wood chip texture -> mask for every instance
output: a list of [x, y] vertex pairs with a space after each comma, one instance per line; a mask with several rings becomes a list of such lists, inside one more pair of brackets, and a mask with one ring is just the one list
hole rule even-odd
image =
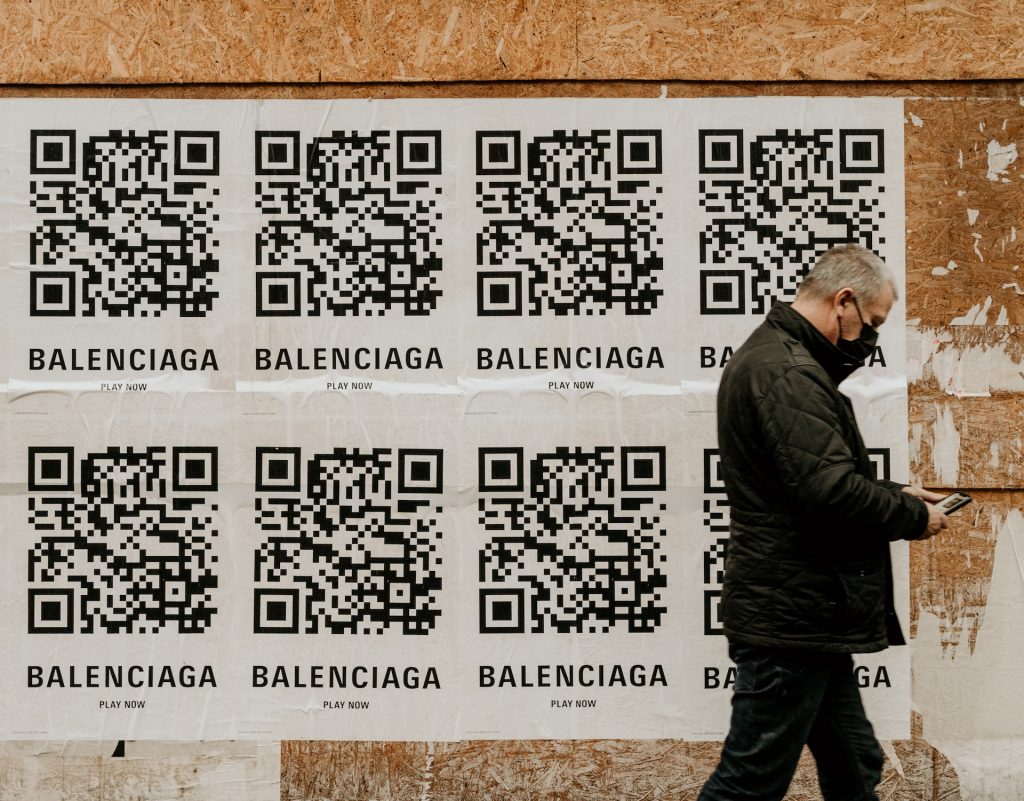
[[[412, 743], [282, 742], [282, 801], [522, 801], [693, 801], [715, 765], [722, 745], [715, 743], [687, 743], [671, 740], [637, 741], [596, 740], [592, 741], [491, 741], [451, 743]], [[888, 761], [877, 794], [886, 801], [960, 801], [956, 777], [946, 759], [921, 740], [893, 742], [892, 749], [900, 765]], [[813, 761], [806, 750], [785, 801], [813, 801], [820, 798]]]
[[874, 0], [796, 0], [783, 4], [770, 0], [434, 0], [142, 0], [5, 0], [0, 18], [0, 82], [30, 84], [229, 83], [281, 83], [600, 79], [716, 81], [1013, 79], [1024, 73], [1024, 51], [1020, 50], [1024, 21], [1014, 0]]

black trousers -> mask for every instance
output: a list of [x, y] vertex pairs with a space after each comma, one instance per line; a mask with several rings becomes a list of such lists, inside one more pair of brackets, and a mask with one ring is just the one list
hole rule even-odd
[[737, 665], [730, 728], [718, 767], [704, 787], [697, 801], [777, 801], [783, 798], [792, 779], [804, 744], [808, 745], [816, 761], [821, 791], [825, 801], [878, 801], [874, 790], [880, 779], [884, 757], [865, 714], [849, 655], [730, 644], [730, 656]]

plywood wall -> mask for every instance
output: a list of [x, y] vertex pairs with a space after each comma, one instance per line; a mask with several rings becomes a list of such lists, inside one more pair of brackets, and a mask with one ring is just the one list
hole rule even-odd
[[[453, 801], [500, 798], [504, 801], [616, 801], [627, 799], [694, 799], [716, 763], [720, 746], [716, 743], [684, 743], [677, 741], [596, 741], [489, 741], [457, 743], [283, 743], [281, 801], [313, 799], [345, 799], [349, 801]], [[957, 780], [947, 761], [921, 741], [896, 743], [892, 751], [900, 767], [890, 760], [878, 790], [880, 797], [894, 801], [955, 801]], [[806, 752], [786, 801], [813, 801], [820, 798], [813, 762]]]
[[[826, 94], [906, 97], [907, 286], [912, 472], [926, 486], [970, 488], [978, 502], [941, 538], [911, 546], [912, 635], [938, 624], [938, 647], [949, 660], [970, 656], [984, 627], [997, 546], [1008, 518], [1024, 506], [1024, 210], [1024, 82], [1024, 15], [1016, 0], [795, 0], [791, 2], [699, 0], [475, 0], [471, 3], [424, 0], [266, 0], [4, 0], [0, 9], [0, 96], [286, 97], [673, 96]], [[205, 744], [197, 754], [179, 745], [148, 745], [124, 763], [103, 755], [56, 753], [44, 745], [0, 748], [0, 800], [153, 797], [177, 790], [183, 798], [246, 797], [277, 797], [292, 799], [520, 798], [547, 799], [693, 798], [717, 757], [718, 745], [655, 741], [530, 743], [284, 743], [281, 750]], [[935, 801], [960, 799], [959, 780], [948, 760], [922, 739], [930, 721], [918, 718], [913, 740], [891, 744], [881, 797]], [[804, 759], [789, 799], [816, 798], [813, 764]]]
[[1015, 0], [796, 0], [784, 3], [767, 0], [419, 0], [4, 0], [0, 17], [0, 82], [22, 84], [228, 83], [505, 80], [624, 79], [711, 81], [734, 80], [946, 80], [1015, 78], [1024, 73], [1024, 52], [1019, 47], [1024, 23]]

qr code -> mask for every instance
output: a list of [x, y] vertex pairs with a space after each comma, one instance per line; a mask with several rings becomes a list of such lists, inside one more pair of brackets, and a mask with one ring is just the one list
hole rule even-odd
[[479, 448], [479, 521], [490, 535], [479, 556], [480, 633], [595, 633], [623, 627], [630, 632], [651, 632], [660, 624], [667, 607], [662, 592], [667, 586], [663, 548], [666, 533], [659, 514], [666, 510], [666, 448], [662, 447], [598, 447], [591, 450], [563, 447], [535, 455], [526, 466], [524, 448]]
[[30, 206], [37, 217], [30, 238], [30, 314], [35, 316], [136, 317], [159, 316], [172, 309], [181, 317], [203, 317], [211, 310], [218, 293], [212, 289], [214, 274], [218, 272], [215, 199], [219, 192], [210, 179], [219, 175], [219, 134], [215, 131], [149, 131], [113, 130], [101, 135], [84, 136], [79, 150], [76, 130], [32, 130], [30, 150]]
[[506, 316], [539, 315], [548, 312], [558, 315], [603, 315], [616, 308], [631, 316], [652, 314], [664, 291], [658, 286], [663, 264], [659, 231], [663, 214], [658, 208], [662, 176], [661, 130], [620, 130], [612, 131], [555, 131], [549, 135], [529, 137], [518, 131], [478, 131], [476, 140], [477, 204], [484, 218], [476, 237], [478, 315]]
[[436, 497], [443, 491], [443, 451], [431, 449], [335, 449], [303, 459], [300, 447], [257, 447], [256, 488], [256, 523], [268, 537], [255, 552], [255, 633], [319, 633], [383, 634], [387, 629], [400, 629], [402, 634], [429, 634], [441, 614], [438, 595], [442, 589], [439, 516], [443, 510]]
[[700, 130], [699, 135], [699, 203], [702, 210], [700, 237], [700, 314], [765, 314], [775, 300], [792, 300], [804, 275], [822, 253], [835, 245], [854, 242], [876, 251], [886, 242], [880, 231], [885, 214], [881, 204], [884, 193], [884, 131], [853, 129], [777, 130], [772, 134], [753, 135], [743, 130]]
[[720, 618], [721, 587], [723, 582], [729, 530], [729, 504], [721, 474], [721, 461], [718, 449], [703, 449], [703, 510], [702, 520], [706, 533], [711, 535], [708, 546], [703, 553], [704, 635], [724, 634]]
[[363, 133], [348, 130], [314, 138], [303, 147], [302, 136], [296, 131], [256, 131], [256, 202], [262, 221], [257, 237], [257, 316], [381, 316], [395, 308], [406, 315], [427, 315], [435, 309], [442, 292], [437, 284], [442, 270], [439, 197], [441, 193], [441, 131], [375, 131]]
[[[43, 536], [29, 551], [29, 633], [152, 633], [166, 629], [186, 634], [206, 631], [216, 611], [211, 591], [219, 584], [212, 568], [218, 557], [211, 552], [217, 532], [212, 519], [218, 507], [205, 497], [217, 490], [217, 448], [200, 447], [172, 447], [151, 447], [143, 449], [109, 447], [105, 452], [89, 453], [77, 463], [72, 447], [28, 447], [29, 525]], [[76, 469], [80, 490], [75, 491]]]

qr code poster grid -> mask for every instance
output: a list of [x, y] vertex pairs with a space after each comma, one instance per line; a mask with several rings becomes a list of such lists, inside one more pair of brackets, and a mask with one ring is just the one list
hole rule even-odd
[[41, 317], [205, 317], [213, 312], [219, 293], [214, 283], [221, 269], [220, 243], [216, 232], [220, 218], [220, 132], [215, 130], [139, 130], [126, 128], [98, 132], [81, 129], [34, 129], [26, 133], [29, 140], [28, 201], [32, 217], [29, 245], [30, 284], [29, 315]]
[[533, 453], [522, 447], [482, 447], [478, 449], [478, 524], [484, 536], [478, 557], [480, 634], [652, 632], [660, 627], [668, 611], [666, 526], [667, 472], [666, 446], [560, 447]]
[[806, 271], [827, 248], [854, 241], [884, 256], [888, 255], [887, 192], [891, 178], [886, 173], [886, 131], [879, 128], [779, 128], [775, 130], [700, 128], [694, 154], [698, 173], [697, 195], [700, 212], [699, 249], [699, 314], [704, 315], [764, 315], [775, 301], [791, 301]]
[[255, 553], [253, 610], [255, 634], [384, 634], [387, 630], [407, 635], [424, 635], [433, 632], [443, 611], [442, 596], [444, 585], [443, 529], [444, 453], [441, 449], [411, 448], [335, 448], [323, 451], [290, 447], [257, 447], [255, 519], [261, 541]]
[[217, 447], [108, 447], [105, 451], [83, 452], [71, 447], [28, 447], [27, 522], [34, 540], [28, 554], [28, 633], [33, 634], [138, 634], [165, 631], [196, 634], [210, 630], [217, 612], [218, 558], [212, 548], [219, 533], [217, 525], [218, 455]]

